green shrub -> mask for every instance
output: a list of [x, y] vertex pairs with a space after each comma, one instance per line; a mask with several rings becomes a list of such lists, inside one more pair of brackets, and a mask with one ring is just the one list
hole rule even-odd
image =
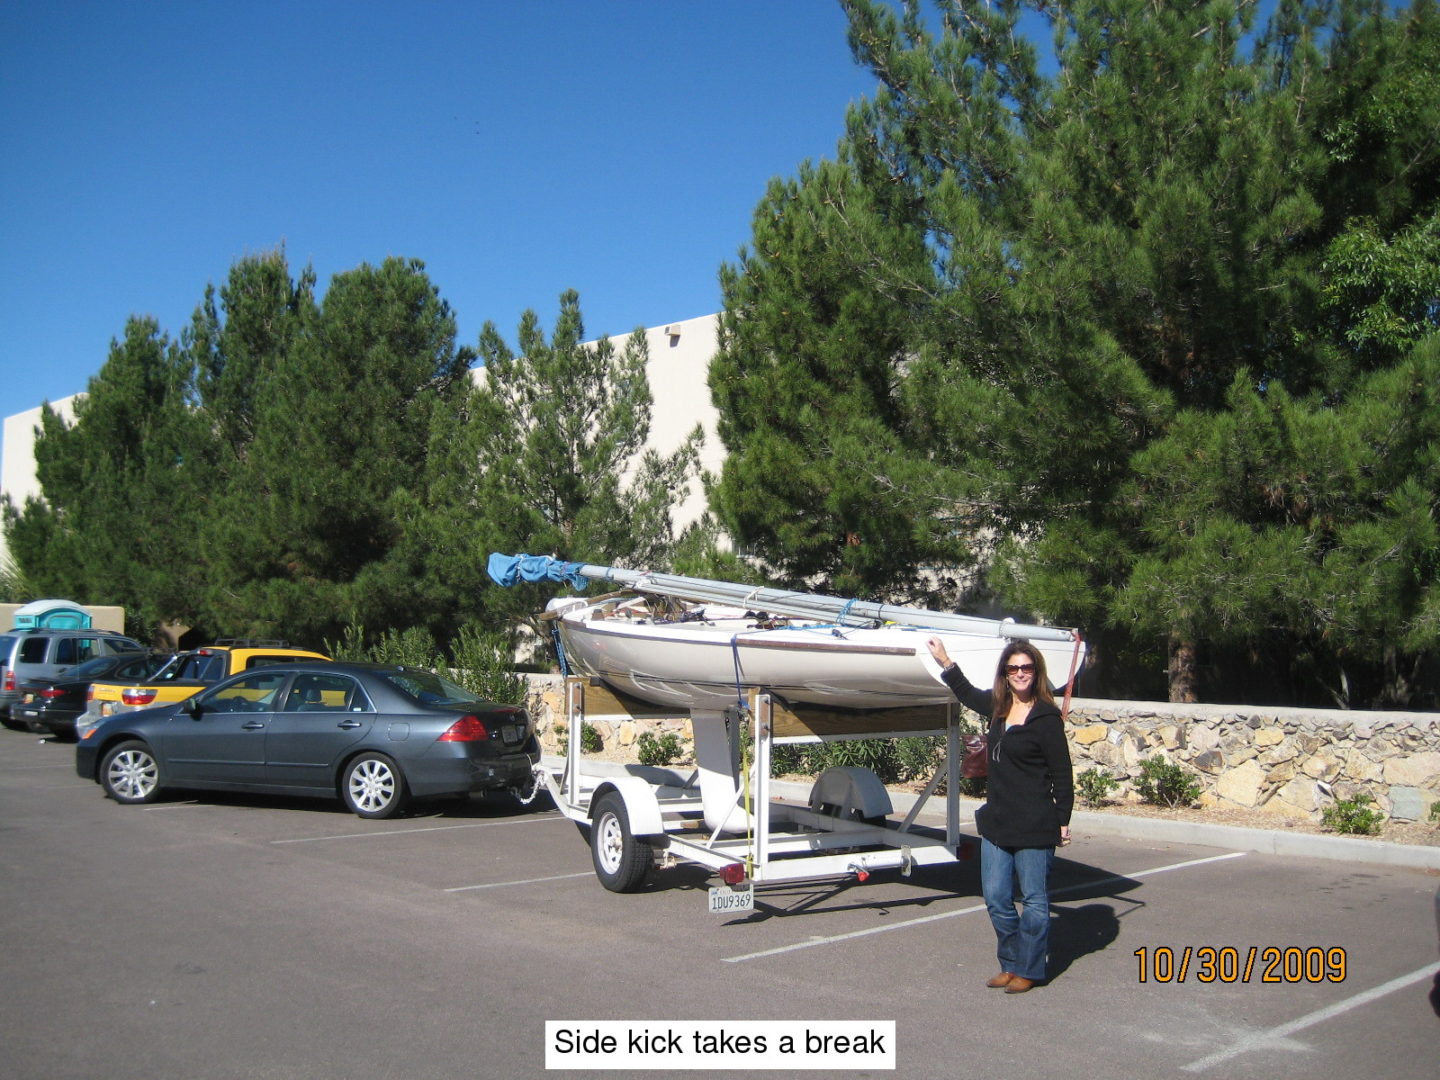
[[504, 635], [487, 632], [475, 626], [463, 627], [452, 643], [453, 667], [447, 664], [428, 631], [420, 627], [388, 632], [372, 643], [360, 625], [346, 625], [339, 642], [325, 641], [325, 652], [337, 661], [396, 664], [440, 672], [465, 688], [489, 700], [505, 704], [524, 705], [528, 689], [527, 681], [514, 670], [510, 644]]
[[[771, 756], [771, 776], [796, 775], [817, 776], [828, 768], [854, 766], [869, 768], [886, 784], [913, 780], [928, 781], [943, 762], [943, 742], [937, 736], [909, 736], [900, 738], [881, 738], [814, 743], [784, 744], [773, 746]], [[960, 794], [978, 797], [985, 793], [984, 777], [976, 779], [961, 779]], [[943, 779], [937, 793], [944, 793]]]
[[432, 636], [424, 628], [412, 627], [402, 631], [388, 631], [373, 643], [368, 642], [363, 626], [347, 625], [339, 643], [324, 642], [326, 653], [339, 662], [365, 662], [402, 665], [436, 672], [443, 666]]
[[804, 744], [772, 744], [770, 776], [776, 777], [792, 774], [805, 774], [810, 772], [808, 746]]
[[1429, 820], [1433, 822], [1440, 823], [1440, 800], [1431, 804], [1429, 812]]
[[861, 767], [870, 769], [886, 784], [898, 779], [899, 769], [897, 753], [892, 739], [863, 739], [839, 741], [822, 744], [824, 751], [824, 767]]
[[[988, 777], [978, 777], [968, 778], [962, 777], [958, 784], [958, 794], [972, 798], [985, 798]], [[940, 793], [944, 793], [943, 784]]]
[[942, 761], [942, 750], [943, 744], [939, 738], [930, 736], [910, 736], [895, 740], [897, 763], [902, 779], [928, 781]]
[[510, 642], [504, 635], [485, 631], [475, 626], [464, 626], [452, 643], [454, 669], [451, 674], [455, 681], [469, 690], [489, 700], [504, 704], [524, 705], [529, 685], [523, 676], [515, 672]]
[[[788, 743], [772, 745], [770, 776], [777, 777], [788, 775], [817, 776], [828, 768], [854, 766], [869, 768], [887, 785], [906, 780], [929, 780], [943, 760], [943, 744], [937, 736], [910, 736], [899, 738], [880, 738], [813, 743]], [[961, 780], [961, 794], [983, 796], [985, 779]], [[747, 726], [741, 734], [742, 751], [753, 758], [752, 740]]]
[[401, 665], [437, 672], [443, 668], [443, 660], [430, 633], [422, 627], [411, 627], [401, 631], [390, 631], [383, 635], [371, 649], [373, 662]]
[[1322, 825], [1343, 834], [1371, 835], [1378, 834], [1385, 817], [1380, 811], [1369, 809], [1367, 805], [1373, 801], [1369, 794], [1361, 792], [1348, 799], [1337, 800], [1333, 806], [1325, 808], [1322, 812]]
[[[583, 753], [592, 753], [600, 751], [603, 747], [603, 742], [598, 731], [592, 724], [582, 724], [581, 747]], [[554, 729], [557, 737], [558, 749], [559, 754], [564, 755], [568, 753], [569, 741], [569, 729], [565, 723], [556, 723]]]
[[1097, 768], [1092, 767], [1079, 774], [1076, 778], [1077, 789], [1084, 803], [1088, 806], [1095, 807], [1103, 804], [1111, 793], [1119, 787], [1119, 781], [1111, 775]]
[[1187, 774], [1180, 766], [1167, 761], [1163, 756], [1158, 754], [1153, 758], [1140, 762], [1141, 774], [1135, 783], [1136, 789], [1144, 802], [1171, 807], [1190, 806], [1197, 800], [1203, 788], [1199, 780]]
[[653, 732], [647, 731], [641, 733], [637, 741], [637, 752], [639, 762], [644, 765], [667, 765], [681, 757], [683, 750], [679, 736], [673, 732], [667, 732], [657, 737]]

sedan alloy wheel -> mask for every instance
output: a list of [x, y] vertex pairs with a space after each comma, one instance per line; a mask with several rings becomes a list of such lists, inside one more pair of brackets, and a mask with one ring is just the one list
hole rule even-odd
[[357, 757], [344, 771], [343, 790], [346, 805], [357, 815], [364, 818], [381, 819], [393, 816], [402, 808], [405, 797], [405, 786], [403, 777], [395, 763], [384, 754], [366, 753]]
[[118, 745], [108, 752], [101, 766], [102, 783], [107, 793], [118, 802], [127, 804], [153, 802], [160, 792], [160, 772], [158, 764], [149, 747], [138, 741], [128, 741]]

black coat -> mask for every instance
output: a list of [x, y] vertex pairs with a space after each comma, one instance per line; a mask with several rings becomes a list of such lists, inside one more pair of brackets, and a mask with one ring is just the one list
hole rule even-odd
[[976, 823], [981, 836], [1001, 847], [1054, 847], [1060, 842], [1060, 827], [1070, 822], [1074, 799], [1072, 764], [1061, 715], [1055, 704], [1037, 700], [1024, 724], [1008, 729], [1004, 717], [992, 717], [994, 692], [975, 688], [954, 663], [943, 670], [942, 677], [962, 704], [989, 719], [988, 740], [989, 763], [985, 805], [977, 812]]

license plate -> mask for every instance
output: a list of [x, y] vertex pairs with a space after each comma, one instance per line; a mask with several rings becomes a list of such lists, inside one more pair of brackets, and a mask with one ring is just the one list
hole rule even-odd
[[522, 737], [523, 729], [521, 725], [510, 724], [502, 726], [502, 738], [505, 743], [515, 743], [520, 741]]
[[754, 886], [752, 881], [736, 890], [728, 886], [710, 887], [709, 892], [709, 912], [714, 913], [724, 913], [754, 910]]

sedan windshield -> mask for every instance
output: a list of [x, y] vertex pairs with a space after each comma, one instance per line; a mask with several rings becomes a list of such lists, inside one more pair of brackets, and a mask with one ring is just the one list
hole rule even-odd
[[422, 704], [433, 705], [464, 705], [483, 702], [483, 698], [435, 674], [421, 670], [383, 671], [380, 676], [403, 693]]
[[117, 658], [113, 656], [106, 656], [92, 659], [78, 665], [68, 672], [68, 677], [81, 678], [106, 674], [113, 668], [117, 666]]

